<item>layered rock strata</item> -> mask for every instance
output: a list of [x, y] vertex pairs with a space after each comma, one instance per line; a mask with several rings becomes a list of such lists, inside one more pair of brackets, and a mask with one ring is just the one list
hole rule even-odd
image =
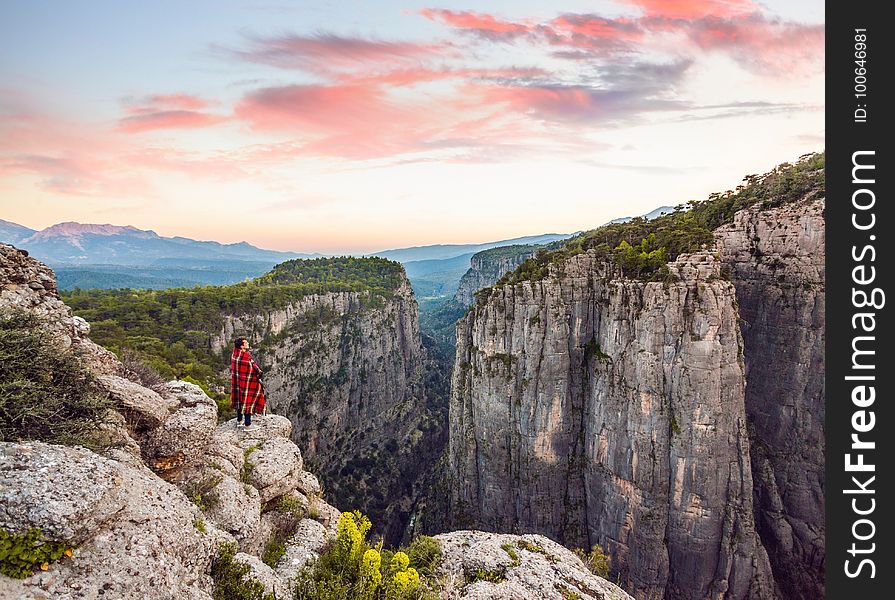
[[237, 335], [248, 335], [257, 348], [256, 359], [266, 370], [264, 382], [271, 411], [288, 416], [294, 426], [293, 440], [304, 449], [306, 459], [321, 476], [330, 499], [347, 510], [357, 508], [369, 513], [390, 544], [400, 542], [414, 502], [413, 485], [431, 463], [435, 461], [445, 445], [445, 412], [425, 381], [425, 366], [430, 359], [421, 345], [417, 304], [407, 279], [394, 293], [386, 297], [360, 292], [331, 293], [304, 297], [282, 309], [227, 317], [223, 328], [213, 341], [214, 350], [223, 351]]
[[614, 278], [592, 253], [583, 253], [560, 264], [554, 277], [497, 289], [458, 324], [457, 351], [450, 404], [451, 424], [449, 450], [455, 511], [460, 522], [500, 531], [526, 531], [545, 534], [569, 546], [587, 548], [599, 542], [610, 555], [623, 586], [639, 598], [773, 598], [774, 584], [767, 556], [756, 532], [753, 517], [752, 478], [744, 401], [744, 368], [734, 286], [720, 278], [720, 264], [710, 252], [680, 257], [671, 267], [676, 281], [648, 283]]
[[[529, 245], [517, 245], [487, 250], [477, 253], [471, 257], [469, 270], [464, 274], [459, 283], [454, 299], [465, 307], [471, 305], [475, 299], [475, 292], [480, 289], [492, 286], [500, 277], [514, 269], [536, 253], [537, 248]], [[513, 253], [514, 249], [519, 251]]]
[[757, 527], [785, 599], [806, 600], [823, 597], [825, 550], [824, 542], [825, 418], [824, 369], [825, 294], [824, 199], [812, 196], [797, 203], [769, 209], [750, 208], [736, 214], [732, 223], [718, 229], [715, 234], [720, 255], [736, 289], [745, 348], [746, 384], [745, 404], [750, 433]]

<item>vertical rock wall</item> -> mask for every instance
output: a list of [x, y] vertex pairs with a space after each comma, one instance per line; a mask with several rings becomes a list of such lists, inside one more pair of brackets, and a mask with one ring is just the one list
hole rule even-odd
[[437, 413], [437, 402], [427, 396], [423, 370], [428, 359], [421, 345], [417, 305], [407, 280], [390, 297], [372, 296], [364, 292], [338, 292], [304, 297], [282, 309], [226, 318], [223, 330], [215, 337], [214, 348], [222, 351], [235, 336], [248, 334], [257, 350], [255, 360], [266, 370], [264, 381], [271, 412], [287, 416], [294, 425], [293, 440], [304, 449], [306, 458], [320, 475], [329, 496], [343, 510], [359, 508], [370, 514], [379, 531], [391, 542], [399, 542], [413, 506], [413, 484], [444, 448], [444, 421]]
[[529, 246], [520, 245], [518, 254], [512, 255], [506, 254], [513, 246], [497, 248], [480, 252], [472, 256], [469, 269], [460, 280], [454, 299], [464, 306], [470, 306], [474, 301], [474, 295], [477, 290], [493, 285], [496, 281], [506, 273], [511, 271], [535, 254], [536, 250]]
[[499, 289], [458, 324], [456, 363], [452, 383], [449, 451], [457, 525], [474, 525], [495, 530], [543, 533], [575, 548], [600, 543], [613, 557], [613, 567], [624, 587], [640, 598], [773, 598], [774, 588], [768, 560], [755, 531], [752, 515], [752, 482], [744, 403], [744, 368], [733, 285], [719, 278], [720, 266], [709, 253], [681, 258], [673, 267], [681, 279], [673, 283], [647, 283], [612, 279], [588, 252], [563, 262], [559, 276]]
[[738, 212], [732, 223], [715, 231], [720, 253], [736, 288], [745, 346], [746, 378], [746, 409], [750, 430], [756, 505], [756, 522], [785, 599], [805, 600], [823, 597], [825, 548], [824, 459], [824, 366], [825, 293], [824, 198], [809, 197], [803, 201], [768, 210], [749, 209]]

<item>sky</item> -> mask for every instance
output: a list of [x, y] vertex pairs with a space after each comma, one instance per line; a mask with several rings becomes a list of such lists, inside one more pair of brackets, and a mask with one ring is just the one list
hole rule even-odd
[[743, 178], [824, 148], [824, 3], [816, 0], [600, 0], [426, 3], [348, 0], [325, 2], [31, 0], [0, 3], [0, 218], [38, 229], [63, 221], [129, 225], [163, 234], [305, 252], [354, 253], [436, 243], [476, 243], [544, 233], [570, 233], [734, 188]]

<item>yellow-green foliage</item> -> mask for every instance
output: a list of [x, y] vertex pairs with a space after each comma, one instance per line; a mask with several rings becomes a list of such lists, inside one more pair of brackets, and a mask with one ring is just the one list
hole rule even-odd
[[11, 534], [4, 530], [0, 529], [0, 573], [12, 578], [23, 579], [32, 575], [36, 569], [46, 570], [50, 563], [57, 561], [63, 557], [72, 555], [73, 548], [63, 542], [39, 542], [41, 531], [37, 529], [31, 529], [25, 534], [17, 535]]
[[199, 518], [193, 521], [193, 525], [196, 530], [203, 534], [208, 533], [206, 528], [204, 519]]
[[598, 543], [592, 547], [591, 552], [587, 553], [581, 549], [577, 549], [573, 552], [583, 561], [590, 571], [599, 576], [604, 578], [608, 578], [611, 562], [611, 556], [603, 551], [602, 547]]
[[437, 576], [437, 572], [441, 561], [442, 555], [440, 544], [436, 539], [428, 536], [419, 536], [413, 539], [407, 550], [407, 554], [410, 560], [410, 564], [418, 571], [421, 576], [428, 578], [433, 578]]
[[[421, 576], [407, 552], [383, 550], [381, 543], [373, 548], [365, 538], [371, 527], [371, 521], [359, 511], [343, 513], [338, 524], [336, 539], [313, 566], [306, 567], [299, 575], [296, 582], [294, 598], [298, 600], [418, 600], [429, 597], [430, 588], [421, 585]], [[440, 548], [433, 550], [428, 541], [417, 544], [416, 553], [426, 559], [426, 568], [433, 571], [438, 568], [433, 562], [433, 556], [440, 556]]]
[[544, 553], [544, 550], [539, 546], [527, 540], [521, 539], [517, 541], [517, 546], [522, 549], [526, 550], [533, 553]]

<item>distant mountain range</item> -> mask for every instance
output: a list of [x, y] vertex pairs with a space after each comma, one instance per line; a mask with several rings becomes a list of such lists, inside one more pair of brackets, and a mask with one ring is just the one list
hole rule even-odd
[[103, 224], [60, 223], [39, 231], [8, 221], [0, 220], [0, 241], [13, 244], [54, 268], [60, 289], [120, 288], [124, 287], [158, 289], [199, 285], [220, 285], [234, 283], [258, 276], [270, 270], [274, 265], [293, 258], [316, 258], [324, 255], [260, 249], [245, 242], [226, 244], [210, 241], [198, 241], [183, 237], [163, 237], [150, 230], [142, 230], [135, 227]]
[[227, 244], [211, 241], [198, 241], [182, 237], [163, 237], [150, 230], [142, 230], [134, 227], [103, 224], [60, 223], [39, 231], [6, 221], [0, 221], [0, 239], [28, 251], [37, 258], [51, 265], [95, 265], [152, 266], [162, 261], [165, 266], [171, 266], [172, 259], [182, 266], [198, 267], [219, 266], [222, 261], [259, 261], [274, 264], [293, 258], [311, 258], [323, 255], [266, 250], [255, 247], [245, 242]]
[[[223, 244], [213, 241], [199, 241], [183, 237], [163, 237], [152, 231], [129, 226], [67, 222], [57, 224], [38, 231], [0, 218], [0, 242], [13, 244], [54, 268], [61, 289], [119, 288], [124, 287], [159, 289], [200, 285], [225, 285], [261, 275], [278, 263], [295, 258], [319, 258], [325, 254], [287, 252], [261, 249], [245, 242]], [[418, 296], [422, 298], [439, 298], [452, 296], [474, 253], [497, 247], [520, 244], [547, 244], [577, 235], [549, 233], [475, 244], [441, 244], [392, 249], [366, 255], [387, 258], [403, 264]], [[673, 211], [673, 207], [661, 207], [643, 216], [651, 218]], [[624, 222], [631, 219], [626, 217], [611, 222]]]

